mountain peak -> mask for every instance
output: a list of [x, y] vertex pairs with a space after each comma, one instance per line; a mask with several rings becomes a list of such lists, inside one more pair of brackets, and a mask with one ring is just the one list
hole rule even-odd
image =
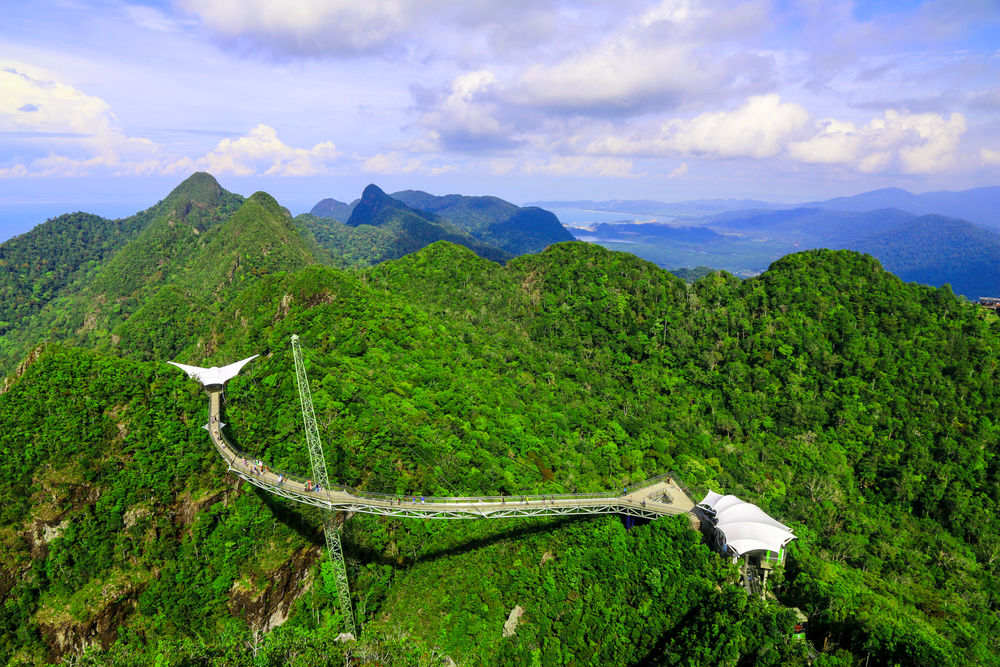
[[377, 217], [380, 212], [387, 208], [397, 207], [402, 208], [409, 208], [400, 202], [387, 195], [384, 191], [374, 184], [369, 184], [364, 190], [360, 199], [346, 224], [350, 226], [358, 226], [362, 224], [368, 224]]
[[215, 203], [219, 198], [222, 192], [222, 188], [217, 181], [211, 174], [204, 172], [195, 172], [172, 190], [166, 200], [185, 200], [197, 204], [210, 205]]

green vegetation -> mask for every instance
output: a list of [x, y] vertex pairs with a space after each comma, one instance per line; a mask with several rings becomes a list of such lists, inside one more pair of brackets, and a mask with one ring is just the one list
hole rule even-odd
[[436, 196], [420, 191], [407, 190], [395, 193], [391, 196], [413, 208], [439, 215], [486, 243], [499, 248], [513, 255], [539, 252], [554, 243], [574, 240], [572, 236], [552, 213], [537, 207], [519, 207], [496, 197], [483, 196], [475, 197], [458, 195]]
[[[867, 256], [845, 251], [811, 251], [784, 257], [759, 277], [743, 281], [718, 271], [689, 284], [643, 260], [588, 244], [566, 243], [498, 265], [442, 241], [363, 271], [339, 271], [271, 198], [259, 192], [235, 210], [205, 207], [214, 223], [173, 237], [169, 216], [156, 218], [70, 295], [49, 301], [25, 326], [43, 321], [66, 342], [37, 347], [0, 396], [0, 661], [32, 664], [95, 644], [80, 664], [442, 664], [446, 654], [462, 665], [804, 665], [808, 646], [790, 640], [792, 605], [807, 613], [816, 665], [988, 665], [1000, 663], [1000, 460], [997, 456], [999, 324], [946, 290], [901, 283]], [[353, 645], [333, 641], [341, 626], [333, 579], [321, 563], [320, 515], [234, 483], [204, 435], [205, 396], [165, 359], [207, 366], [262, 353], [227, 389], [227, 420], [233, 442], [279, 469], [307, 470], [288, 344], [292, 332], [303, 337], [331, 478], [373, 491], [450, 495], [611, 489], [671, 469], [696, 488], [736, 493], [794, 527], [786, 570], [772, 581], [777, 601], [750, 600], [739, 588], [735, 568], [708, 550], [681, 517], [626, 528], [617, 517], [568, 521], [439, 522], [355, 516], [345, 523], [344, 544], [361, 636]], [[515, 637], [501, 637], [502, 624], [516, 604], [525, 609]], [[144, 268], [155, 243], [163, 264], [129, 273], [127, 258]], [[90, 328], [57, 327], [80, 320]]]
[[92, 269], [135, 236], [143, 221], [141, 216], [111, 221], [89, 214], [79, 212], [60, 216], [33, 230], [0, 245], [0, 334], [16, 329], [27, 317], [37, 312], [59, 292], [76, 280], [85, 278], [87, 271]]
[[973, 300], [981, 296], [992, 296], [1000, 294], [1000, 235], [994, 231], [980, 228], [965, 221], [934, 215], [927, 215], [913, 220], [907, 224], [878, 235], [868, 236], [853, 244], [860, 251], [869, 253], [879, 258], [886, 268], [903, 279], [933, 285], [949, 284], [955, 292]]
[[365, 188], [360, 200], [354, 204], [349, 219], [343, 224], [328, 218], [318, 218], [313, 215], [298, 216], [299, 225], [313, 233], [315, 237], [332, 255], [342, 258], [341, 263], [350, 266], [366, 266], [390, 259], [396, 259], [440, 240], [448, 241], [469, 248], [480, 256], [493, 261], [502, 262], [512, 256], [506, 252], [480, 240], [448, 220], [433, 213], [414, 209], [386, 194], [374, 184]]

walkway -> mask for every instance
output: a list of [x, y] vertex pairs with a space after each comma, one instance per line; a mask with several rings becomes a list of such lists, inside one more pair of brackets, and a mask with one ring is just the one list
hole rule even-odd
[[287, 475], [282, 480], [277, 473], [266, 469], [254, 471], [255, 462], [234, 449], [222, 433], [221, 412], [222, 385], [206, 386], [210, 404], [209, 422], [205, 425], [219, 453], [227, 462], [231, 471], [248, 482], [267, 491], [294, 501], [333, 510], [390, 516], [437, 519], [470, 519], [589, 514], [619, 514], [651, 519], [690, 512], [695, 505], [674, 479], [664, 476], [649, 480], [623, 494], [611, 492], [607, 493], [497, 497], [429, 497], [376, 494], [339, 486], [310, 491], [305, 478]]

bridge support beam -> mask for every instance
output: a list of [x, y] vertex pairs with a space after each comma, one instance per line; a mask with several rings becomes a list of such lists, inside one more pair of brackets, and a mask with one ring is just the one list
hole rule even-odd
[[[314, 483], [320, 484], [322, 489], [330, 490], [324, 455], [315, 417], [311, 394], [298, 336], [293, 334], [291, 340], [297, 383]], [[352, 636], [357, 637], [348, 582], [339, 531], [334, 524], [332, 512], [330, 512], [325, 523], [324, 530], [327, 545], [337, 580], [338, 595], [346, 629]]]
[[339, 530], [335, 524], [332, 513], [328, 517], [324, 527], [324, 533], [329, 554], [334, 567], [334, 571], [342, 614], [345, 620], [346, 631], [356, 636], [348, 581]]

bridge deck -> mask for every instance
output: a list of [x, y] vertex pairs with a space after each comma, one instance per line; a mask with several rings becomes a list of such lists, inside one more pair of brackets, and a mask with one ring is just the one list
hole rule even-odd
[[673, 479], [665, 476], [651, 480], [625, 494], [606, 493], [559, 495], [531, 495], [504, 497], [463, 497], [451, 498], [390, 495], [371, 493], [339, 486], [309, 491], [303, 478], [289, 476], [282, 480], [278, 474], [267, 469], [254, 471], [254, 463], [232, 447], [221, 432], [221, 389], [206, 388], [210, 401], [210, 417], [206, 427], [219, 453], [227, 462], [231, 471], [251, 484], [294, 501], [334, 510], [391, 516], [440, 519], [461, 519], [590, 514], [621, 514], [652, 519], [662, 516], [686, 513], [694, 508], [693, 502]]

